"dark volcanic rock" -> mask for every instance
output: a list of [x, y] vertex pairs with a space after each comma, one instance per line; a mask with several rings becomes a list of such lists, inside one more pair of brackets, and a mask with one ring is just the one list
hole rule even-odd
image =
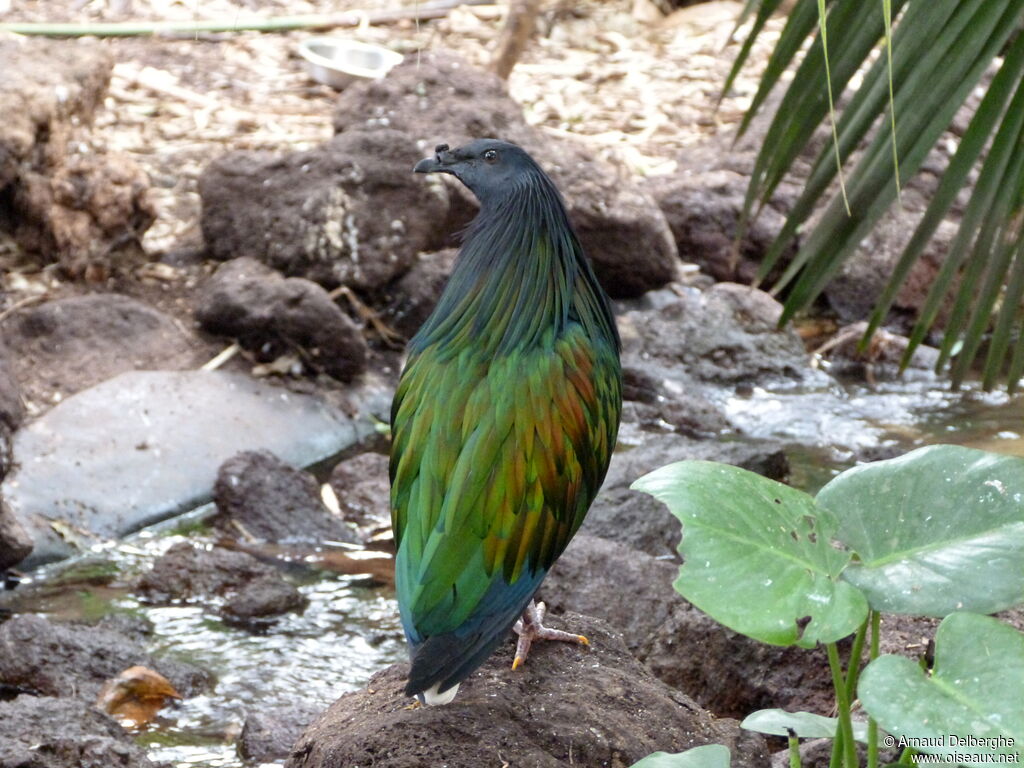
[[128, 156], [95, 150], [88, 138], [88, 127], [107, 90], [113, 59], [107, 49], [89, 41], [46, 41], [9, 38], [0, 41], [0, 70], [8, 74], [0, 85], [0, 101], [5, 107], [5, 118], [0, 128], [0, 207], [0, 229], [9, 230], [24, 252], [37, 256], [43, 263], [60, 262], [68, 273], [100, 279], [126, 259], [137, 262], [142, 256], [139, 239], [155, 218], [155, 210], [148, 196], [148, 178]]
[[11, 353], [10, 362], [17, 378], [22, 381], [29, 397], [50, 402], [57, 396], [63, 398], [126, 371], [146, 369], [176, 369], [193, 367], [198, 361], [195, 340], [189, 337], [172, 318], [149, 306], [127, 296], [111, 293], [97, 293], [56, 300], [17, 312], [3, 324], [3, 336]]
[[214, 500], [218, 509], [215, 525], [231, 535], [237, 535], [239, 530], [230, 524], [236, 520], [248, 534], [267, 541], [290, 543], [298, 542], [317, 543], [324, 540], [356, 542], [354, 531], [325, 507], [320, 497], [320, 486], [312, 475], [289, 466], [267, 451], [248, 451], [231, 458], [220, 467], [214, 491]]
[[20, 562], [30, 554], [33, 548], [33, 542], [31, 537], [15, 516], [4, 499], [0, 495], [0, 572]]
[[590, 652], [562, 643], [538, 643], [524, 668], [514, 672], [510, 668], [514, 644], [510, 640], [464, 684], [452, 705], [408, 710], [409, 699], [402, 694], [406, 666], [394, 666], [374, 676], [365, 690], [341, 697], [304, 733], [286, 765], [290, 768], [365, 765], [392, 768], [438, 765], [460, 768], [503, 763], [534, 768], [572, 764], [597, 767], [628, 765], [656, 750], [674, 752], [715, 742], [730, 747], [734, 766], [763, 766], [768, 762], [762, 737], [740, 729], [735, 721], [715, 719], [682, 694], [653, 679], [605, 622], [569, 613], [558, 624], [586, 634], [593, 644]]
[[236, 592], [255, 579], [281, 577], [274, 568], [245, 553], [217, 547], [207, 550], [187, 542], [180, 542], [155, 561], [151, 570], [141, 576], [135, 584], [135, 590], [147, 600], [159, 604], [177, 600], [189, 600], [197, 598], [206, 598]]
[[17, 690], [44, 696], [77, 697], [91, 704], [95, 699], [103, 683], [131, 666], [142, 665], [163, 674], [184, 697], [193, 696], [210, 688], [213, 680], [207, 673], [187, 663], [151, 657], [138, 641], [110, 629], [73, 624], [54, 623], [35, 615], [20, 615], [0, 624], [0, 647], [7, 649], [0, 656], [0, 683]]
[[213, 162], [200, 177], [203, 235], [211, 256], [223, 260], [248, 255], [290, 276], [302, 276], [327, 286], [343, 284], [357, 290], [379, 289], [412, 267], [415, 255], [438, 242], [447, 207], [447, 196], [441, 183], [412, 175], [412, 166], [422, 156], [411, 136], [392, 130], [346, 133], [313, 150], [282, 155], [259, 152], [233, 152]]
[[411, 338], [435, 308], [454, 265], [457, 253], [456, 249], [446, 249], [435, 253], [421, 254], [413, 268], [387, 290], [387, 302], [386, 315], [388, 323], [407, 338]]
[[294, 744], [323, 708], [298, 700], [287, 705], [264, 709], [249, 713], [246, 718], [237, 745], [237, 750], [240, 757], [252, 763], [259, 764], [285, 760], [290, 754]]
[[146, 757], [144, 749], [136, 744], [131, 735], [112, 718], [92, 707], [89, 702], [66, 699], [21, 695], [11, 701], [0, 701], [0, 768], [151, 768], [155, 765]]
[[390, 526], [390, 485], [388, 472], [389, 460], [386, 455], [375, 453], [364, 453], [339, 463], [333, 470], [329, 480], [337, 498], [344, 519], [366, 531]]
[[676, 604], [686, 602], [674, 592], [672, 584], [678, 572], [678, 565], [672, 560], [659, 560], [618, 542], [582, 533], [576, 536], [543, 582], [538, 597], [546, 603], [550, 611], [557, 614], [570, 610], [603, 619], [618, 630], [633, 653], [652, 633], [670, 617]]
[[[594, 156], [593, 151], [570, 139], [551, 136], [525, 124], [521, 107], [509, 97], [504, 82], [491, 73], [476, 68], [457, 56], [436, 52], [427, 52], [392, 70], [387, 78], [353, 85], [340, 95], [334, 118], [335, 129], [342, 135], [369, 127], [395, 127], [420, 140], [423, 155], [439, 142], [457, 146], [477, 137], [503, 138], [523, 146], [552, 177], [565, 197], [571, 219], [603, 285], [613, 297], [633, 297], [671, 281], [677, 272], [677, 252], [668, 225], [653, 199], [613, 165]], [[450, 184], [451, 204], [444, 232], [449, 235], [467, 224], [477, 208], [472, 196], [457, 184]]]
[[299, 347], [311, 363], [339, 380], [350, 381], [366, 369], [367, 347], [360, 330], [319, 284], [302, 278], [286, 278], [254, 259], [242, 257], [223, 264], [203, 287], [198, 299], [195, 316], [203, 328], [212, 333], [234, 337], [246, 348], [255, 351], [261, 361], [268, 362], [288, 350]]
[[20, 425], [25, 416], [25, 408], [19, 384], [14, 375], [12, 367], [8, 360], [10, 354], [0, 339], [0, 480], [5, 476], [11, 465], [11, 444], [13, 431]]
[[[753, 283], [762, 260], [772, 242], [782, 227], [785, 217], [771, 206], [766, 206], [751, 224], [737, 248], [736, 236], [749, 177], [728, 169], [705, 169], [702, 160], [689, 154], [684, 156], [688, 163], [673, 175], [655, 177], [649, 181], [647, 188], [657, 202], [667, 220], [682, 260], [694, 263], [717, 281]], [[792, 246], [783, 255], [788, 259], [796, 249]]]
[[245, 624], [303, 608], [308, 604], [308, 600], [298, 590], [295, 586], [285, 581], [277, 575], [260, 577], [243, 585], [240, 589], [228, 598], [222, 608], [222, 614], [228, 619], [237, 623]]
[[790, 328], [779, 329], [777, 325], [782, 306], [763, 291], [732, 283], [717, 283], [704, 292], [684, 288], [678, 297], [654, 310], [630, 311], [620, 321], [623, 343], [624, 362], [651, 373], [659, 366], [675, 377], [681, 372], [698, 381], [722, 384], [751, 383], [775, 380], [801, 380], [810, 373], [808, 358], [799, 336]]

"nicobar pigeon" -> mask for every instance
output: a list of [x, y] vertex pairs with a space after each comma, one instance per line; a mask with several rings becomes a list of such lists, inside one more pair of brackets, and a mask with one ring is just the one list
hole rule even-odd
[[415, 173], [451, 173], [476, 195], [482, 208], [468, 229], [452, 273], [437, 306], [409, 344], [408, 356], [392, 406], [391, 511], [396, 547], [396, 591], [412, 663], [405, 693], [427, 704], [448, 704], [462, 683], [514, 629], [520, 635], [513, 670], [524, 661], [534, 638], [588, 642], [584, 636], [543, 628], [543, 606], [533, 603], [534, 593], [581, 524], [603, 480], [616, 439], [621, 409], [620, 342], [611, 309], [573, 230], [562, 199], [553, 182], [522, 148], [507, 142], [481, 138], [455, 150], [439, 144], [435, 155], [416, 164]]

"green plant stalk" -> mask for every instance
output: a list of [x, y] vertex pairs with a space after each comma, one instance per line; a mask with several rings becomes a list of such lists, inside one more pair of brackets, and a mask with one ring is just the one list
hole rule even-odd
[[901, 188], [899, 174], [898, 152], [896, 138], [896, 126], [893, 81], [892, 50], [892, 13], [891, 0], [882, 0], [883, 13], [885, 29], [885, 39], [887, 58], [890, 122], [894, 170], [894, 177], [898, 202], [902, 204]]
[[801, 761], [799, 749], [799, 740], [796, 736], [794, 731], [790, 729], [788, 738], [789, 756], [789, 762], [790, 768], [801, 768]]
[[847, 694], [845, 681], [836, 644], [834, 642], [826, 644], [827, 653], [835, 691], [839, 726], [843, 742], [842, 746], [846, 768], [858, 768], [857, 763], [856, 746], [853, 736], [850, 706], [850, 700]]
[[830, 120], [835, 158], [839, 183], [843, 201], [846, 209], [847, 215], [851, 215], [850, 207], [846, 189], [839, 149], [839, 142], [836, 123], [830, 67], [828, 54], [826, 30], [827, 24], [827, 13], [825, 0], [818, 0], [819, 25], [822, 44], [822, 51], [824, 57]]
[[[878, 725], [874, 718], [869, 717], [868, 726], [867, 764], [868, 768], [878, 768], [878, 746], [877, 742], [878, 732]], [[880, 615], [878, 611], [870, 610], [869, 615], [871, 630], [869, 652], [869, 663], [878, 657], [879, 653], [880, 631]]]
[[902, 752], [897, 764], [904, 765], [914, 765], [913, 757], [914, 751], [912, 748], [908, 747]]
[[856, 687], [861, 667], [860, 662], [869, 622], [872, 612], [869, 608], [869, 613], [855, 635], [849, 658], [845, 683], [846, 694], [848, 701], [853, 701], [855, 697]]

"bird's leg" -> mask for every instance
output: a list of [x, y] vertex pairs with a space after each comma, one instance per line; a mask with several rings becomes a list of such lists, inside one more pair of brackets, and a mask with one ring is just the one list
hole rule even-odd
[[584, 636], [567, 632], [544, 627], [542, 623], [546, 612], [546, 607], [544, 603], [536, 603], [532, 600], [524, 612], [521, 619], [514, 625], [513, 629], [519, 637], [515, 656], [512, 667], [514, 671], [524, 663], [528, 655], [532, 644], [535, 639], [553, 640], [578, 643], [589, 647], [589, 640]]

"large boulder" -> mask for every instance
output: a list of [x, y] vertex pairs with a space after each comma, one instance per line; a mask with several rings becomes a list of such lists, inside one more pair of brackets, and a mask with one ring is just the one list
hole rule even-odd
[[146, 757], [145, 751], [121, 725], [109, 716], [93, 707], [90, 702], [67, 699], [21, 695], [10, 701], [0, 701], [0, 768], [159, 768]]
[[537, 642], [524, 668], [510, 670], [514, 646], [511, 638], [461, 688], [453, 704], [412, 709], [402, 692], [407, 665], [393, 666], [373, 676], [365, 689], [339, 698], [299, 739], [286, 766], [290, 768], [321, 768], [362, 765], [392, 768], [425, 765], [445, 765], [456, 768], [505, 763], [542, 768], [575, 764], [595, 767], [628, 765], [657, 750], [675, 752], [712, 742], [729, 746], [734, 767], [763, 766], [768, 762], [762, 737], [741, 729], [735, 721], [714, 718], [690, 699], [653, 678], [630, 653], [619, 635], [601, 620], [568, 613], [557, 623], [587, 635], [592, 644], [589, 652], [571, 643]]
[[210, 689], [213, 681], [207, 672], [184, 662], [151, 656], [139, 640], [107, 627], [57, 623], [32, 614], [14, 616], [0, 625], [0, 646], [6, 650], [0, 657], [0, 683], [12, 690], [44, 696], [79, 698], [91, 704], [96, 698], [104, 682], [130, 667], [140, 665], [154, 670], [166, 677], [183, 696], [193, 696]]
[[298, 349], [309, 363], [341, 381], [351, 381], [366, 369], [367, 347], [359, 327], [344, 313], [319, 284], [302, 278], [286, 278], [253, 258], [241, 257], [222, 264], [203, 286], [197, 300], [196, 317], [202, 327], [211, 333], [237, 338], [242, 346], [254, 352], [261, 361], [268, 362], [287, 351]]
[[[603, 285], [613, 297], [633, 297], [671, 281], [677, 270], [677, 252], [666, 220], [652, 198], [617, 168], [574, 140], [549, 135], [526, 124], [521, 107], [509, 96], [504, 82], [492, 73], [478, 69], [454, 54], [426, 52], [391, 70], [387, 78], [350, 86], [340, 96], [334, 118], [335, 130], [342, 135], [371, 128], [397, 128], [420, 140], [420, 154], [429, 153], [437, 142], [456, 146], [475, 138], [490, 137], [508, 140], [523, 146], [552, 177], [564, 195], [572, 221]], [[476, 204], [471, 195], [457, 184], [449, 184], [453, 199], [445, 227], [448, 234], [461, 229], [475, 213]]]
[[55, 300], [16, 312], [3, 323], [2, 334], [11, 353], [10, 365], [29, 399], [48, 404], [62, 399], [126, 371], [149, 369], [176, 369], [193, 367], [201, 361], [196, 352], [196, 340], [169, 316], [135, 299], [117, 293], [96, 293]]
[[330, 287], [342, 284], [359, 291], [376, 290], [409, 270], [417, 253], [438, 243], [447, 208], [447, 195], [440, 182], [412, 175], [412, 167], [422, 154], [410, 136], [395, 130], [348, 132], [313, 150], [280, 155], [264, 152], [233, 152], [214, 161], [201, 175], [199, 186], [202, 203], [202, 230], [209, 254], [220, 261], [248, 255], [290, 276], [301, 276]]
[[[17, 467], [5, 479], [0, 490], [36, 544], [24, 568], [59, 559], [91, 543], [90, 536], [112, 539], [209, 502], [219, 465], [243, 450], [266, 449], [297, 468], [312, 466], [377, 435], [374, 423], [387, 417], [391, 392], [374, 382], [347, 391], [344, 411], [318, 397], [292, 392], [243, 375], [223, 371], [128, 372], [67, 399], [21, 429], [15, 434], [14, 453]], [[51, 523], [62, 520], [74, 536], [59, 537]]]
[[15, 516], [4, 499], [0, 496], [0, 572], [24, 560], [31, 552], [33, 548], [33, 540], [24, 527]]
[[221, 465], [214, 488], [214, 499], [218, 512], [213, 523], [228, 535], [237, 536], [240, 531], [269, 542], [288, 543], [318, 543], [326, 540], [352, 542], [356, 540], [354, 530], [343, 520], [330, 512], [321, 500], [320, 485], [313, 476], [288, 465], [268, 451], [246, 451], [233, 457]]
[[122, 261], [136, 262], [142, 255], [139, 239], [155, 218], [155, 209], [148, 196], [149, 182], [144, 172], [127, 156], [95, 149], [89, 140], [87, 129], [106, 92], [114, 60], [107, 49], [92, 42], [25, 40], [13, 37], [0, 40], [0, 71], [7, 73], [0, 85], [0, 101], [5, 107], [5, 118], [0, 128], [0, 188], [6, 191], [0, 199], [0, 228], [9, 231], [25, 253], [34, 255], [43, 263], [59, 262], [71, 275], [102, 279]]

